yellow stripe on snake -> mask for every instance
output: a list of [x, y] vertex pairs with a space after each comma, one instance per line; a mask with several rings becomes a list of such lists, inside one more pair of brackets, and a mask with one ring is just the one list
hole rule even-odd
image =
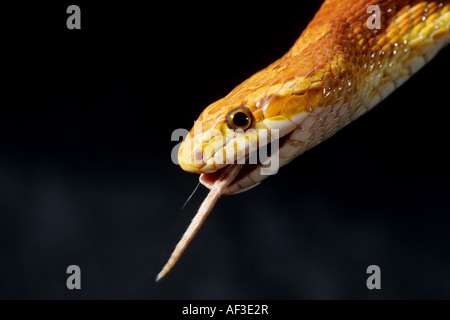
[[[227, 164], [231, 153], [236, 161], [236, 154], [247, 154], [253, 145], [257, 150], [276, 138], [279, 145], [279, 167], [283, 166], [307, 150], [317, 145], [378, 104], [432, 59], [450, 40], [450, 1], [408, 0], [326, 0], [300, 37], [285, 55], [264, 69], [258, 72], [232, 90], [227, 96], [209, 105], [202, 113], [179, 149], [178, 159], [181, 167], [187, 171], [201, 174], [200, 182], [212, 190], [169, 260], [157, 279], [165, 275], [175, 263], [206, 217], [212, 206], [221, 194], [233, 194], [250, 189], [269, 176], [261, 174], [261, 164]], [[264, 128], [270, 137], [264, 143], [259, 133]], [[279, 135], [270, 134], [276, 131]]]

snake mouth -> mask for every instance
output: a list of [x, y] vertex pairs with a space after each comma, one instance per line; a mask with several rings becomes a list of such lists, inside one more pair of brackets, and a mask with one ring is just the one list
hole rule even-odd
[[[246, 155], [245, 163], [235, 178], [222, 193], [227, 195], [236, 194], [246, 191], [255, 187], [267, 176], [256, 174], [254, 172], [261, 169], [266, 166], [261, 161], [259, 154], [259, 149], [254, 152], [257, 152], [257, 164], [249, 163], [250, 155]], [[199, 179], [201, 183], [209, 189], [211, 189], [217, 180], [222, 176], [223, 172], [232, 166], [237, 164], [229, 164], [213, 172], [201, 174]], [[278, 142], [278, 151], [281, 151], [286, 144], [292, 132], [277, 140]], [[269, 157], [277, 150], [273, 150], [272, 145], [273, 147], [274, 142], [267, 144], [267, 156]]]
[[[260, 183], [255, 181], [255, 184], [248, 188], [242, 189], [236, 185], [252, 172], [258, 168], [261, 164], [260, 163], [256, 164], [251, 164], [246, 162], [236, 177], [229, 185], [225, 190], [223, 194], [233, 194], [242, 192], [247, 190], [255, 186]], [[222, 175], [224, 171], [228, 169], [228, 167], [235, 164], [230, 164], [214, 172], [210, 173], [205, 173], [201, 174], [200, 178], [200, 182], [210, 190], [215, 183]], [[237, 186], [240, 190], [237, 192], [232, 192], [231, 190], [236, 188]]]

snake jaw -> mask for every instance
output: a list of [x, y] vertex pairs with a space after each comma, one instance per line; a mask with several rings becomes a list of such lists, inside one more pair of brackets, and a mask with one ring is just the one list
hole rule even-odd
[[[258, 185], [263, 178], [259, 172], [263, 167], [260, 162], [269, 150], [272, 153], [276, 152], [273, 142], [278, 141], [275, 145], [282, 147], [287, 140], [287, 137], [297, 129], [298, 125], [295, 121], [306, 119], [306, 114], [302, 115], [288, 118], [281, 116], [275, 116], [267, 119], [263, 119], [254, 125], [254, 127], [246, 131], [235, 131], [218, 126], [213, 130], [195, 135], [192, 130], [180, 147], [179, 154], [179, 162], [182, 169], [189, 172], [201, 174], [200, 181], [207, 188], [211, 189], [224, 170], [236, 164], [245, 164], [235, 179], [224, 189], [224, 194], [233, 194], [242, 192]], [[262, 147], [267, 147], [263, 154], [261, 151]]]
[[[265, 161], [264, 165], [261, 161], [261, 154], [257, 155], [258, 160], [255, 164], [250, 161], [252, 154], [246, 154], [245, 163], [241, 168], [237, 175], [227, 186], [223, 191], [223, 195], [229, 195], [241, 193], [249, 190], [259, 185], [263, 179], [267, 178], [268, 176], [277, 172], [279, 167], [278, 165], [279, 161], [278, 157], [280, 153], [289, 148], [290, 137], [297, 131], [293, 130], [282, 137], [278, 139], [270, 139], [268, 144], [264, 145], [267, 149], [269, 157], [275, 153], [278, 161], [270, 160], [270, 165], [271, 169], [268, 169], [268, 165]], [[209, 189], [212, 189], [217, 181], [226, 170], [230, 170], [228, 168], [237, 164], [230, 164], [216, 171], [209, 173], [202, 173], [199, 178], [200, 183]], [[273, 173], [268, 173], [264, 174], [263, 171], [268, 172], [272, 169], [274, 169]], [[277, 164], [275, 168], [271, 165], [274, 163]], [[257, 149], [254, 153], [259, 153]]]
[[[248, 186], [242, 187], [238, 185], [241, 180], [251, 172], [257, 169], [260, 165], [250, 164], [245, 164], [237, 175], [224, 190], [223, 193], [225, 195], [235, 194], [243, 192], [253, 188], [260, 184], [260, 182], [255, 182]], [[216, 182], [223, 172], [229, 168], [227, 166], [212, 173], [204, 173], [200, 175], [199, 179], [200, 183], [209, 189], [213, 188]], [[229, 165], [230, 166], [234, 165]]]

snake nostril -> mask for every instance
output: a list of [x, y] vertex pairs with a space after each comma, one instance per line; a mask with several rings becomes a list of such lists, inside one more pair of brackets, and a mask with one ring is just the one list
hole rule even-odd
[[203, 159], [203, 155], [202, 151], [196, 151], [193, 156], [194, 156], [194, 160], [198, 161], [202, 161]]

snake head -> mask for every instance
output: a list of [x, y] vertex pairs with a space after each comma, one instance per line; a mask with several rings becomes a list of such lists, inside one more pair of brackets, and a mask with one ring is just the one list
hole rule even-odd
[[231, 106], [223, 107], [221, 99], [204, 110], [183, 142], [180, 147], [178, 155], [179, 164], [185, 171], [202, 174], [215, 172], [229, 165], [244, 161], [251, 150], [256, 150], [258, 146], [258, 130], [265, 128], [261, 123], [261, 114], [255, 106], [251, 107], [245, 106]]
[[[201, 174], [199, 181], [210, 189], [226, 166], [245, 163], [244, 167], [225, 193], [238, 193], [255, 186], [264, 178], [258, 169], [262, 167], [261, 151], [265, 145], [264, 155], [274, 154], [274, 149], [286, 147], [289, 134], [293, 133], [300, 123], [309, 113], [309, 107], [302, 95], [297, 95], [293, 92], [298, 79], [293, 77], [291, 81], [287, 81], [284, 72], [278, 79], [270, 78], [271, 82], [267, 82], [263, 72], [244, 83], [246, 89], [242, 91], [242, 85], [238, 87], [226, 97], [211, 104], [202, 113], [181, 145], [178, 154], [178, 160], [181, 167], [186, 171]], [[263, 174], [265, 176], [275, 174], [279, 166], [277, 166], [274, 172]]]

